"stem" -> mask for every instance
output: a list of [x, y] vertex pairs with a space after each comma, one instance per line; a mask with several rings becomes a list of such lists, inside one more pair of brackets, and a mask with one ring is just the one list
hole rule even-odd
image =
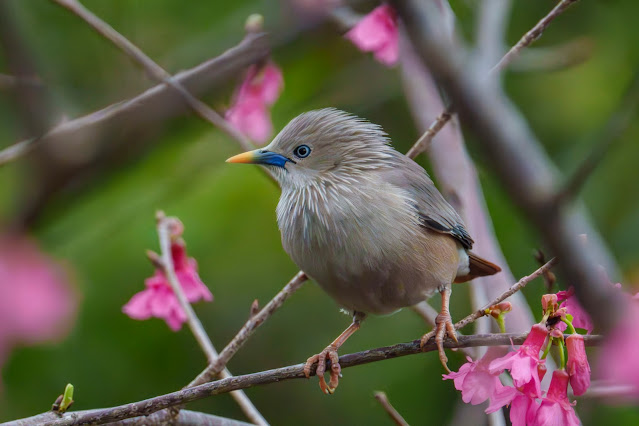
[[[161, 259], [164, 271], [168, 281], [180, 305], [187, 317], [187, 323], [196, 340], [206, 355], [209, 366], [218, 362], [219, 356], [201, 322], [194, 311], [185, 294], [175, 272], [171, 251], [171, 241], [170, 230], [171, 222], [178, 219], [166, 217], [163, 212], [158, 212], [156, 216], [158, 221], [157, 227], [160, 247], [161, 247]], [[254, 424], [263, 425], [268, 425], [268, 423], [246, 395], [243, 391], [234, 391], [232, 395], [244, 413]], [[227, 370], [221, 369], [218, 373], [222, 373], [222, 378], [233, 378], [232, 374]]]
[[559, 350], [560, 360], [560, 369], [565, 369], [566, 363], [565, 345], [564, 344], [562, 339], [555, 339], [557, 342]]
[[551, 336], [548, 340], [548, 342], [544, 350], [540, 359], [546, 359], [546, 358], [549, 353], [550, 349], [552, 345], [553, 338]]

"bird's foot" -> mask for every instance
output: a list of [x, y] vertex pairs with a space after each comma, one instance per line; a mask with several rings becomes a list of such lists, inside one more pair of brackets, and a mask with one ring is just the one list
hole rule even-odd
[[437, 347], [439, 355], [439, 359], [446, 371], [450, 373], [450, 370], [447, 365], [448, 358], [447, 357], [444, 350], [443, 343], [446, 335], [456, 342], [458, 341], [455, 328], [450, 315], [449, 311], [443, 311], [438, 314], [435, 321], [436, 325], [435, 329], [430, 332], [425, 334], [421, 339], [420, 345], [423, 347], [429, 339], [435, 336], [435, 343]]
[[[317, 363], [316, 374], [319, 379], [319, 385], [321, 390], [326, 394], [332, 394], [338, 385], [340, 374], [341, 376], [341, 367], [339, 363], [338, 349], [335, 345], [331, 344], [318, 354], [311, 356], [306, 362], [304, 369], [304, 374], [309, 379], [313, 363]], [[331, 362], [329, 383], [327, 384], [324, 377], [324, 373], [326, 372], [326, 363], [327, 359]]]

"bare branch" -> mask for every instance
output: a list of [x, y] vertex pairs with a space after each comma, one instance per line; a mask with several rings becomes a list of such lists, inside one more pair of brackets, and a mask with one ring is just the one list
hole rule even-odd
[[82, 19], [101, 35], [112, 42], [128, 56], [144, 68], [152, 78], [169, 86], [178, 92], [184, 99], [190, 108], [201, 118], [219, 128], [236, 141], [246, 150], [252, 149], [253, 145], [244, 135], [207, 105], [195, 97], [170, 74], [156, 63], [136, 46], [76, 0], [51, 0], [70, 11]]
[[[179, 101], [181, 96], [172, 89], [160, 84], [133, 98], [116, 103], [82, 117], [61, 123], [40, 137], [21, 141], [0, 151], [0, 166], [27, 154], [35, 145], [70, 140], [80, 140], [84, 143], [96, 143], [95, 139], [98, 135], [101, 140], [111, 140], [110, 136], [116, 131], [120, 136], [117, 140], [128, 141], [121, 135], [123, 131], [129, 133], [133, 129], [158, 123], [181, 112], [186, 107]], [[178, 73], [172, 78], [192, 93], [199, 94], [219, 86], [224, 82], [237, 76], [237, 73], [247, 66], [264, 58], [268, 53], [267, 35], [263, 33], [249, 34], [238, 45], [211, 59], [193, 68]]]
[[[168, 281], [181, 307], [185, 313], [187, 318], [187, 323], [196, 340], [206, 355], [209, 365], [215, 364], [219, 358], [218, 354], [187, 298], [177, 277], [172, 258], [170, 229], [172, 225], [178, 219], [170, 217], [166, 217], [163, 212], [157, 212], [157, 229], [161, 251], [161, 260], [164, 271]], [[248, 398], [243, 391], [233, 391], [232, 396], [246, 415], [254, 424], [263, 425], [269, 425], [261, 414]], [[222, 373], [222, 378], [228, 378], [233, 377], [228, 369], [222, 369], [215, 374]]]
[[550, 23], [559, 16], [574, 3], [579, 0], [561, 0], [557, 5], [517, 42], [491, 70], [491, 72], [499, 72], [505, 68], [518, 56], [522, 49], [528, 46], [541, 37], [541, 36]]
[[401, 415], [392, 405], [388, 399], [387, 395], [383, 392], [379, 391], [374, 394], [375, 399], [379, 402], [387, 413], [395, 423], [398, 426], [408, 426], [408, 424]]
[[428, 148], [431, 142], [438, 132], [449, 122], [452, 117], [453, 111], [451, 107], [446, 107], [424, 133], [410, 149], [406, 154], [410, 158], [414, 158]]
[[486, 315], [485, 310], [492, 306], [500, 303], [520, 290], [537, 277], [541, 276], [553, 267], [557, 262], [556, 258], [553, 258], [531, 274], [522, 278], [505, 292], [490, 302], [480, 309], [454, 324], [456, 329], [460, 329], [473, 322], [479, 318]]
[[[179, 426], [196, 425], [194, 424], [216, 426], [249, 426], [250, 424], [236, 420], [217, 416], [205, 413], [186, 410], [181, 410], [178, 416], [171, 424]], [[34, 416], [2, 424], [9, 426], [33, 426], [47, 424], [60, 420], [60, 415], [51, 411]], [[110, 423], [111, 426], [133, 426], [137, 424], [139, 418], [130, 418]], [[145, 424], [159, 424], [155, 421], [159, 419], [157, 413], [144, 418]], [[74, 414], [90, 414], [99, 410], [94, 409], [92, 410], [79, 411]]]
[[204, 352], [208, 362], [210, 364], [216, 361], [218, 355], [209, 337], [187, 298], [177, 277], [172, 258], [170, 229], [172, 224], [170, 223], [178, 219], [167, 217], [161, 211], [156, 214], [157, 224], [157, 229], [161, 251], [161, 262], [167, 279], [178, 301], [180, 306], [185, 313], [187, 318], [187, 323], [196, 340]]
[[619, 297], [598, 274], [598, 265], [606, 262], [605, 255], [596, 243], [585, 247], [580, 243], [579, 235], [585, 231], [584, 218], [571, 209], [555, 209], [552, 203], [557, 172], [552, 166], [525, 121], [501, 91], [479, 79], [464, 67], [463, 59], [441, 34], [440, 24], [430, 18], [428, 9], [432, 5], [414, 0], [395, 1], [395, 3], [411, 38], [421, 59], [431, 70], [450, 96], [469, 130], [473, 131], [482, 144], [482, 149], [495, 172], [513, 200], [524, 212], [539, 231], [555, 256], [561, 258], [561, 270], [564, 280], [574, 286], [581, 302], [593, 317], [595, 323], [605, 331], [615, 322]]
[[476, 46], [476, 59], [478, 72], [483, 73], [487, 73], [494, 63], [502, 57], [504, 49], [504, 38], [507, 28], [509, 14], [512, 6], [512, 0], [482, 0], [477, 3]]
[[[216, 381], [138, 402], [123, 405], [94, 411], [85, 414], [79, 413], [66, 413], [58, 420], [48, 423], [52, 425], [60, 425], [101, 424], [139, 416], [148, 415], [163, 409], [235, 390], [264, 385], [288, 380], [305, 378], [304, 371], [304, 363]], [[426, 352], [436, 351], [437, 347], [434, 342], [428, 342], [424, 347], [420, 349], [420, 339], [413, 341], [364, 351], [346, 355], [340, 357], [340, 364], [342, 368], [346, 368]], [[473, 347], [478, 346], [500, 346], [521, 345], [527, 336], [527, 333], [510, 333], [506, 334], [493, 334], [462, 336], [458, 337], [459, 343], [446, 338], [444, 344], [445, 348]], [[583, 337], [587, 346], [599, 345], [603, 340], [602, 336], [596, 335], [588, 335]], [[311, 375], [316, 374], [314, 365]]]
[[189, 384], [189, 387], [196, 386], [211, 380], [225, 367], [228, 362], [243, 345], [258, 327], [272, 315], [275, 311], [279, 309], [282, 305], [293, 293], [299, 289], [304, 282], [309, 278], [300, 270], [269, 303], [256, 314], [250, 317], [245, 324], [227, 346], [223, 349], [215, 363], [212, 364]]
[[[572, 4], [579, 0], [561, 0], [561, 2], [544, 17], [513, 46], [490, 71], [491, 75], [499, 72], [509, 65], [520, 54], [521, 50], [528, 46], [533, 42], [538, 39], [549, 24]], [[415, 157], [426, 150], [434, 137], [450, 120], [453, 112], [452, 107], [448, 105], [437, 117], [415, 144], [410, 149], [407, 154], [411, 159]]]

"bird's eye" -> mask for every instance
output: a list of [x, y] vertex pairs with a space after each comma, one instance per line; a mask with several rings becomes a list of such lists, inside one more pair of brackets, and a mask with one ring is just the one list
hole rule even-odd
[[295, 148], [293, 152], [296, 157], [300, 158], [304, 158], [311, 154], [311, 148], [306, 145], [300, 145]]

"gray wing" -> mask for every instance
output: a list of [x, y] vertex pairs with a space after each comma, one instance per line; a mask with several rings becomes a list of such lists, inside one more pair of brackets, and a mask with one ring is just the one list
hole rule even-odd
[[395, 168], [385, 170], [382, 173], [386, 181], [409, 192], [414, 201], [423, 226], [436, 231], [449, 234], [458, 240], [464, 248], [471, 249], [474, 242], [466, 229], [462, 219], [454, 209], [444, 198], [435, 186], [425, 170], [411, 159], [400, 154], [398, 158], [399, 162]]

